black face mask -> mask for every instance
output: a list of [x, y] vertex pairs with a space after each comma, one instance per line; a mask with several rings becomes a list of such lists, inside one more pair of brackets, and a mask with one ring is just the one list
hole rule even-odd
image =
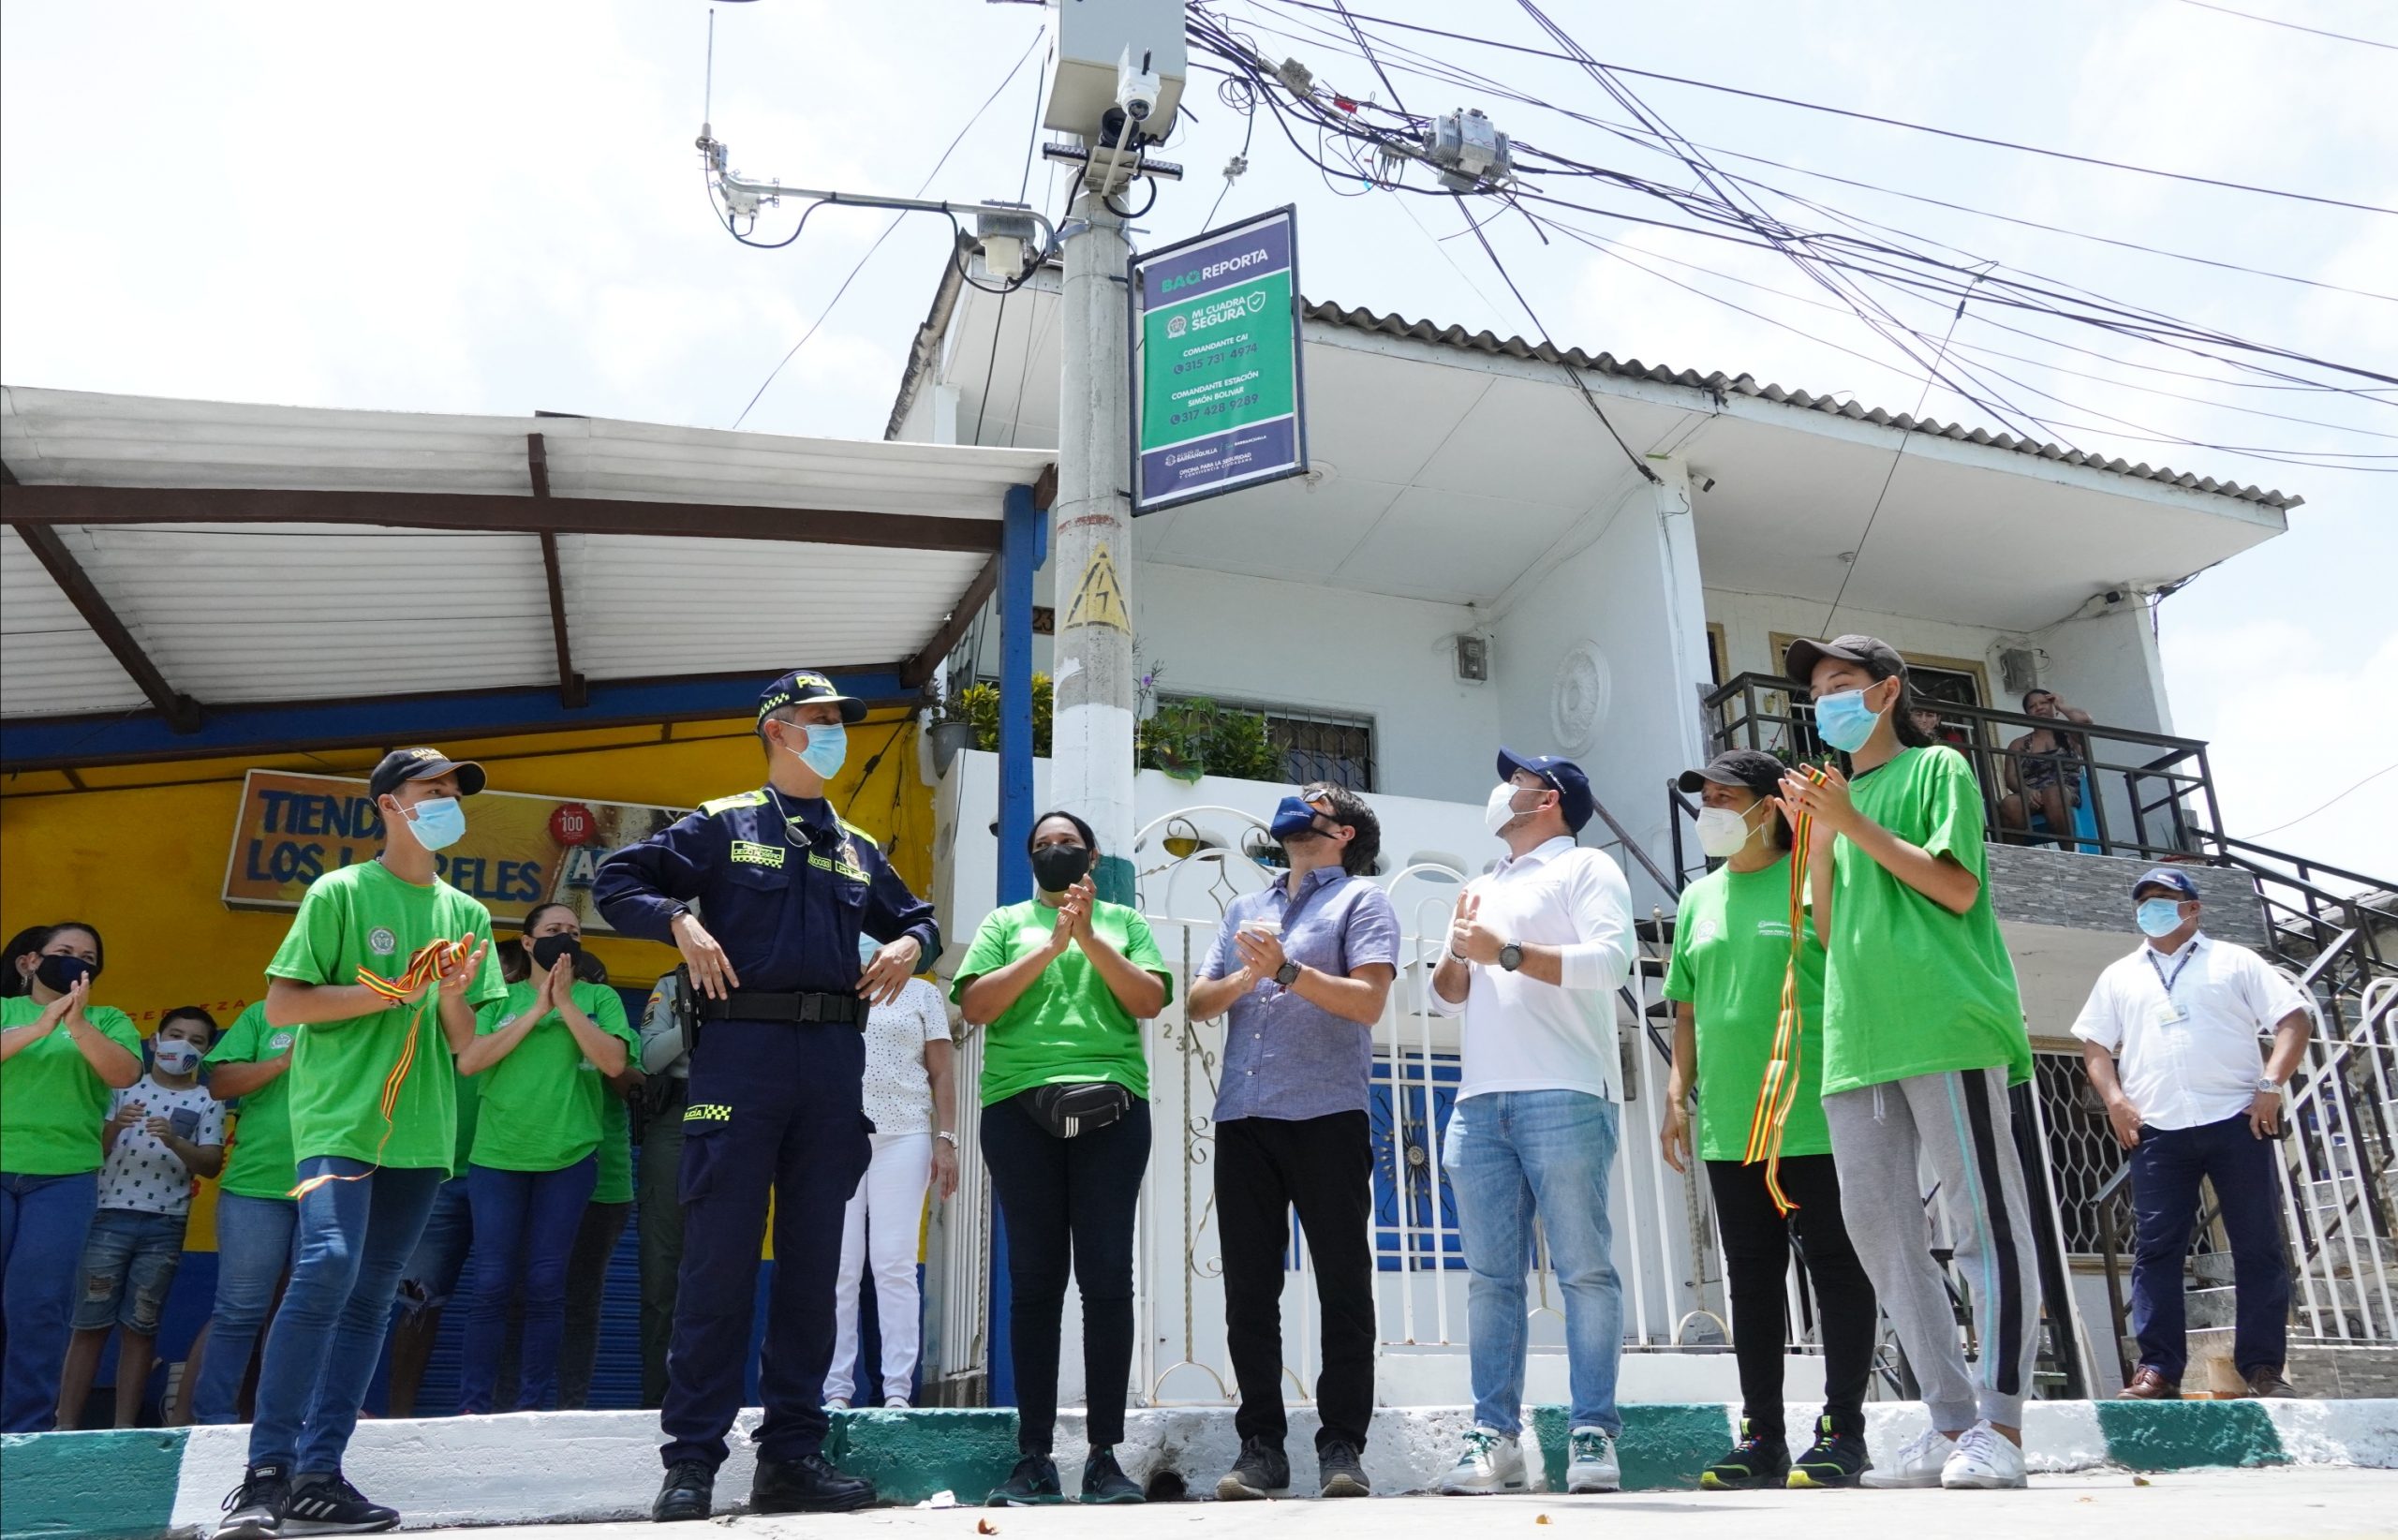
[[53, 954], [41, 955], [35, 976], [43, 985], [60, 994], [67, 993], [79, 980], [96, 974], [96, 970], [91, 963], [71, 955]]
[[561, 956], [579, 955], [582, 950], [579, 940], [572, 935], [560, 933], [537, 939], [532, 942], [531, 954], [536, 969], [545, 972], [554, 968]]
[[1031, 853], [1031, 864], [1037, 885], [1044, 893], [1064, 893], [1090, 870], [1092, 853], [1084, 847], [1070, 845], [1052, 845], [1037, 848]]

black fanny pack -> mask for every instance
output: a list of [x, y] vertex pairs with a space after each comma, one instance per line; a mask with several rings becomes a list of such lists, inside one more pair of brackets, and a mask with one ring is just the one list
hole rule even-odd
[[1128, 1113], [1132, 1101], [1131, 1092], [1121, 1085], [1111, 1080], [1049, 1085], [1025, 1092], [1024, 1105], [1036, 1123], [1054, 1137], [1068, 1138], [1118, 1121]]

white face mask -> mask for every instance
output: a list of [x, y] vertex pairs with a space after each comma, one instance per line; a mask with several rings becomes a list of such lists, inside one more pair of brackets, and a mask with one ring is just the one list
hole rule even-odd
[[1502, 783], [1493, 789], [1487, 803], [1485, 815], [1486, 826], [1490, 834], [1497, 836], [1520, 815], [1513, 805], [1515, 797], [1518, 792], [1525, 790], [1511, 783]]
[[1699, 811], [1696, 821], [1696, 834], [1702, 851], [1710, 858], [1724, 859], [1739, 853], [1755, 836], [1756, 831], [1749, 825], [1746, 814], [1726, 808], [1709, 807]]

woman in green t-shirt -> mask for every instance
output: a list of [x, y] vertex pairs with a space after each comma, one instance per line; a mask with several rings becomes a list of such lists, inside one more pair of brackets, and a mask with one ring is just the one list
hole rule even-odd
[[1139, 1022], [1161, 1012], [1171, 998], [1171, 976], [1145, 922], [1135, 909], [1098, 900], [1089, 874], [1099, 854], [1095, 834], [1081, 818], [1059, 810], [1036, 820], [1029, 841], [1038, 897], [988, 914], [957, 973], [953, 992], [968, 1023], [985, 1027], [980, 1138], [1007, 1227], [1014, 1301], [1011, 1325], [1022, 1459], [990, 1501], [998, 1506], [1063, 1501], [1052, 1451], [1063, 1299], [1071, 1264], [1083, 1301], [1088, 1457], [1080, 1488], [1083, 1503], [1139, 1503], [1142, 1489], [1123, 1473], [1112, 1449], [1121, 1438], [1133, 1339], [1132, 1251], [1135, 1209], [1150, 1147], [1147, 1072]]
[[460, 1410], [466, 1414], [491, 1413], [512, 1297], [523, 1289], [517, 1410], [541, 1410], [556, 1392], [569, 1260], [595, 1184], [608, 1076], [623, 1072], [636, 1040], [602, 966], [582, 953], [576, 912], [563, 905], [546, 903], [528, 914], [523, 934], [501, 953], [508, 995], [480, 1014], [477, 1038], [458, 1058], [459, 1072], [481, 1080], [481, 1103], [467, 1173], [473, 1224], [474, 1295], [463, 1343]]
[[[1841, 1185], [1820, 1102], [1824, 951], [1799, 915], [1796, 1084], [1771, 1171], [1791, 1211], [1778, 1208], [1765, 1160], [1749, 1160], [1751, 1132], [1780, 1030], [1794, 936], [1792, 829], [1772, 804], [1784, 766], [1768, 752], [1732, 748], [1679, 778], [1680, 792], [1702, 799], [1696, 832], [1703, 852], [1723, 865], [1683, 889], [1663, 994], [1676, 1003], [1673, 1058], [1661, 1132], [1661, 1153], [1673, 1169], [1686, 1173], [1694, 1144], [1705, 1168], [1726, 1266], [1732, 1329], [1743, 1405], [1739, 1443], [1700, 1474], [1706, 1489], [1854, 1487], [1868, 1464], [1862, 1408], [1879, 1322], [1874, 1296], [1843, 1223]], [[1794, 1239], [1813, 1287], [1824, 1359], [1826, 1403], [1812, 1444], [1794, 1464], [1786, 1442], [1784, 1384], [1787, 1278]], [[1686, 1105], [1695, 1092], [1699, 1118], [1695, 1137]]]
[[141, 1075], [141, 1038], [123, 1012], [88, 1003], [90, 989], [103, 964], [102, 941], [96, 928], [78, 921], [49, 925], [30, 948], [8, 959], [24, 991], [0, 1000], [0, 1310], [5, 1312], [5, 1359], [0, 1361], [0, 1432], [43, 1431], [54, 1421], [71, 1312], [81, 1280], [81, 1258], [97, 1202], [97, 1172], [103, 1162], [101, 1132], [112, 1089], [129, 1087]]

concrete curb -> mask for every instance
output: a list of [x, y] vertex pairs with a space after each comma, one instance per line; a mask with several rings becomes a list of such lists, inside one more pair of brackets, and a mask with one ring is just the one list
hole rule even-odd
[[[643, 1517], [659, 1479], [654, 1413], [564, 1413], [362, 1423], [347, 1470], [365, 1491], [402, 1509], [408, 1528]], [[208, 1533], [242, 1471], [247, 1430], [240, 1427], [0, 1436], [0, 1506], [7, 1540], [144, 1540]], [[2156, 1472], [2206, 1466], [2344, 1465], [2398, 1470], [2398, 1399], [2261, 1402], [2032, 1402], [2026, 1413], [2027, 1455], [2035, 1474], [2108, 1467]], [[873, 1478], [888, 1501], [910, 1504], [947, 1489], [970, 1504], [1004, 1477], [1016, 1456], [1014, 1413], [1005, 1410], [857, 1412], [837, 1416], [828, 1451], [846, 1468]], [[1735, 1435], [1739, 1409], [1721, 1403], [1628, 1405], [1620, 1446], [1627, 1489], [1684, 1489]], [[1135, 1410], [1118, 1456], [1135, 1480], [1207, 1494], [1238, 1448], [1229, 1407]], [[1471, 1414], [1468, 1408], [1386, 1408], [1377, 1411], [1365, 1463], [1379, 1492], [1426, 1489], [1449, 1465]], [[1540, 1406], [1527, 1416], [1528, 1460], [1536, 1490], [1562, 1484], [1566, 1409]], [[1877, 1461], [1887, 1460], [1927, 1425], [1919, 1404], [1876, 1403], [1868, 1407], [1868, 1443]], [[718, 1488], [730, 1506], [744, 1499], [754, 1469], [755, 1410], [744, 1414]], [[1313, 1489], [1315, 1414], [1300, 1409], [1290, 1417], [1295, 1493]], [[1055, 1454], [1071, 1491], [1087, 1451], [1082, 1414], [1061, 1414]], [[1816, 1408], [1792, 1405], [1787, 1420], [1796, 1439], [1807, 1429]]]

